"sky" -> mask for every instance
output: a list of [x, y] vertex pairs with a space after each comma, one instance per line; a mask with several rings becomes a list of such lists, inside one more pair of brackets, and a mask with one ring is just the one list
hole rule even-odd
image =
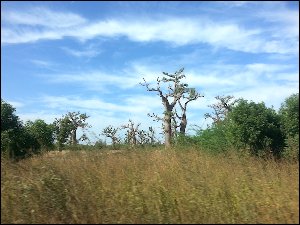
[[164, 110], [160, 99], [155, 92], [149, 92], [139, 84], [144, 78], [152, 87], [156, 87], [156, 79], [163, 76], [162, 72], [174, 73], [183, 67], [186, 77], [183, 81], [205, 96], [187, 104], [188, 134], [193, 134], [195, 126], [204, 128], [213, 121], [204, 118], [204, 114], [212, 110], [207, 106], [216, 103], [216, 95], [230, 95], [256, 102], [265, 102], [266, 106], [277, 110], [287, 97], [299, 91], [299, 1], [272, 2], [252, 1], [217, 1], [213, 2], [203, 1], [164, 1], [146, 1], [142, 2], [124, 1], [107, 2], [69, 1], [56, 2], [46, 1], [35, 2], [25, 1], [16, 2], [8, 1], [1, 1], [1, 98], [16, 108], [16, 113], [22, 121], [42, 119], [49, 123], [69, 112], [78, 111], [90, 116], [86, 121], [92, 126], [87, 133], [91, 141], [99, 139], [105, 140], [105, 136], [99, 136], [104, 128], [110, 125], [117, 127], [127, 124], [129, 119], [141, 124], [140, 128], [146, 129], [150, 126], [154, 127], [157, 133], [161, 132], [161, 123], [152, 121], [146, 114], [151, 113], [162, 115]]

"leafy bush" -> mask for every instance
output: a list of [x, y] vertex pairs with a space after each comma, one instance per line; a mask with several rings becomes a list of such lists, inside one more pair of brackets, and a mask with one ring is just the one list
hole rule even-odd
[[280, 128], [280, 118], [278, 114], [276, 114], [275, 109], [267, 108], [264, 103], [255, 103], [251, 101], [250, 103], [246, 100], [241, 99], [228, 115], [230, 133], [235, 141], [236, 139], [235, 146], [239, 148], [245, 148], [249, 147], [252, 154], [259, 155], [267, 155], [271, 153], [273, 155], [279, 157], [283, 149], [284, 145], [284, 134]]
[[230, 134], [229, 134], [227, 125], [226, 121], [222, 121], [221, 123], [215, 124], [208, 128], [204, 130], [201, 130], [197, 131], [197, 135], [192, 138], [196, 141], [197, 146], [203, 150], [213, 153], [223, 153], [231, 149], [232, 147], [230, 140]]
[[43, 142], [39, 142], [39, 137], [47, 130], [41, 129], [33, 129], [37, 123], [31, 123], [33, 124], [28, 123], [28, 126], [23, 126], [22, 121], [19, 120], [19, 117], [15, 115], [15, 108], [1, 99], [1, 153], [7, 157], [13, 159], [18, 159], [23, 158], [30, 155], [39, 153]]
[[54, 127], [53, 125], [49, 125], [42, 120], [40, 119], [33, 121], [28, 121], [25, 125], [27, 129], [30, 133], [33, 137], [34, 136], [37, 141], [42, 148], [45, 149], [49, 150], [54, 148]]

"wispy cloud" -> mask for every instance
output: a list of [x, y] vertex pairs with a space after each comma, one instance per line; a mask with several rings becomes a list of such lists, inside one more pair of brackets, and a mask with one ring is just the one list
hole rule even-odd
[[54, 65], [52, 62], [41, 60], [36, 59], [33, 59], [29, 61], [35, 65], [39, 66], [40, 67], [44, 67], [48, 68]]
[[114, 74], [115, 73], [109, 73], [97, 70], [89, 70], [91, 71], [80, 72], [68, 73], [64, 73], [46, 74], [38, 75], [52, 83], [66, 84], [71, 83], [81, 86], [89, 90], [110, 92], [114, 90], [110, 89], [116, 87], [123, 89], [131, 88], [137, 85], [142, 80], [139, 80], [135, 77], [125, 74], [118, 73]]
[[[248, 87], [255, 88], [263, 83], [274, 82], [299, 82], [297, 68], [288, 64], [278, 64], [256, 63], [243, 65], [227, 64], [220, 64], [209, 64], [204, 66], [189, 68], [185, 69], [186, 78], [183, 82], [187, 82], [191, 87], [197, 87], [201, 93], [206, 93], [211, 90], [217, 90], [227, 92]], [[140, 82], [143, 82], [143, 78], [151, 84], [156, 85], [156, 81], [157, 77], [162, 77], [162, 72], [174, 73], [176, 71], [169, 71], [167, 68], [162, 70], [160, 65], [153, 62], [149, 62], [145, 64], [137, 62], [133, 62], [126, 68], [124, 68], [120, 71], [108, 73], [104, 71], [98, 70], [87, 71], [83, 72], [65, 73], [45, 74], [40, 76], [45, 77], [50, 82], [64, 84], [72, 83], [89, 90], [110, 91], [115, 87], [123, 89], [132, 89], [138, 87]]]
[[[129, 96], [120, 100], [116, 103], [106, 102], [99, 98], [83, 98], [76, 96], [44, 96], [39, 100], [44, 103], [46, 107], [57, 109], [63, 109], [68, 110], [72, 109], [95, 110], [100, 110], [113, 113], [117, 113], [120, 112], [134, 114], [144, 113], [145, 115], [152, 110], [159, 108], [160, 104], [159, 103], [159, 99], [146, 96], [135, 95]], [[148, 105], [146, 101], [151, 100], [153, 104]]]
[[[27, 12], [22, 12], [16, 11], [8, 12], [4, 20], [7, 23], [2, 26], [2, 43], [19, 43], [34, 42], [43, 39], [61, 39], [68, 36], [84, 41], [98, 37], [119, 37], [124, 36], [132, 41], [139, 42], [162, 41], [171, 43], [175, 46], [179, 46], [196, 43], [205, 43], [218, 48], [225, 48], [237, 51], [249, 52], [256, 53], [260, 52], [275, 53], [294, 53], [299, 52], [296, 47], [298, 42], [294, 39], [290, 40], [286, 39], [284, 32], [280, 37], [272, 35], [272, 31], [266, 31], [263, 27], [251, 28], [243, 27], [239, 24], [230, 21], [216, 22], [210, 19], [199, 17], [182, 17], [166, 16], [158, 20], [154, 18], [128, 19], [121, 19], [115, 18], [99, 21], [88, 21], [80, 16], [69, 12], [54, 12], [47, 9], [39, 9]], [[69, 53], [75, 55], [93, 54], [90, 52], [82, 53], [70, 50]], [[299, 14], [293, 14], [289, 16], [295, 20], [299, 20]], [[14, 26], [7, 26], [7, 24], [12, 25], [26, 25], [26, 27]]]
[[68, 28], [84, 24], [87, 20], [79, 15], [69, 12], [55, 12], [43, 7], [36, 7], [26, 11], [5, 11], [3, 17], [0, 18], [8, 24], [13, 26], [20, 25], [35, 26], [39, 26], [53, 29], [58, 28]]
[[67, 53], [73, 56], [78, 57], [83, 57], [92, 58], [100, 54], [102, 52], [99, 50], [92, 49], [80, 50], [76, 50], [69, 48], [65, 47], [62, 47], [63, 50]]

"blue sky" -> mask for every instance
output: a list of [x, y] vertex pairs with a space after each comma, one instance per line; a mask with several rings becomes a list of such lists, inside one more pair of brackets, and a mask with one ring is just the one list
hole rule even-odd
[[90, 116], [87, 121], [92, 126], [88, 134], [91, 139], [100, 134], [103, 128], [109, 125], [118, 126], [126, 124], [130, 118], [136, 123], [141, 123], [142, 128], [154, 127], [160, 132], [160, 123], [154, 122], [146, 115], [153, 112], [159, 114], [163, 113], [163, 107], [159, 98], [154, 92], [147, 92], [145, 88], [139, 84], [144, 78], [149, 82], [155, 84], [156, 78], [164, 72], [173, 73], [183, 67], [185, 68], [186, 82], [204, 96], [188, 105], [188, 126], [190, 134], [193, 123], [204, 128], [212, 121], [204, 120], [204, 114], [210, 111], [209, 104], [214, 104], [216, 95], [231, 95], [259, 102], [264, 101], [268, 107], [272, 106], [277, 110], [286, 97], [299, 92], [299, 2], [249, 2], [245, 1], [193, 2], [84, 2], [71, 1], [67, 2], [1, 2], [1, 97], [17, 109], [17, 115], [24, 121], [40, 118], [50, 123], [69, 111], [79, 111]]

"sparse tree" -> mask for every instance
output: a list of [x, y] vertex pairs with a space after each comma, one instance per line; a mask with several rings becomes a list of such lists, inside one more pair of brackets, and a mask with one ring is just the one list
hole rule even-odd
[[139, 131], [138, 129], [140, 125], [140, 123], [135, 126], [134, 122], [130, 119], [129, 118], [129, 123], [126, 125], [124, 125], [120, 128], [125, 129], [127, 129], [126, 138], [128, 143], [134, 146], [135, 145], [137, 144], [137, 136]]
[[155, 144], [156, 140], [155, 135], [155, 129], [154, 131], [153, 127], [149, 127], [148, 129], [148, 133], [147, 133], [149, 140], [150, 144]]
[[[164, 124], [165, 144], [166, 149], [171, 147], [171, 143], [172, 131], [171, 123], [173, 112], [173, 110], [177, 102], [182, 96], [185, 92], [188, 85], [183, 83], [181, 83], [181, 79], [185, 77], [183, 73], [184, 68], [183, 68], [178, 71], [175, 72], [175, 74], [171, 74], [164, 72], [163, 73], [164, 76], [161, 80], [158, 76], [157, 80], [157, 84], [156, 88], [150, 88], [150, 84], [146, 82], [146, 81], [143, 77], [144, 83], [140, 83], [141, 85], [146, 87], [148, 91], [152, 91], [157, 92], [159, 97], [161, 98], [163, 106], [164, 106], [164, 116], [163, 120]], [[163, 93], [163, 91], [161, 87], [161, 82], [169, 84], [167, 88], [167, 93]], [[168, 99], [172, 97], [172, 100]]]
[[148, 142], [148, 137], [147, 133], [143, 130], [138, 130], [137, 135], [138, 133], [138, 143], [141, 145], [147, 144]]
[[214, 97], [219, 101], [216, 103], [211, 105], [207, 105], [214, 110], [213, 111], [212, 113], [207, 113], [205, 114], [205, 118], [210, 118], [212, 119], [214, 124], [216, 124], [224, 120], [226, 116], [232, 109], [232, 107], [240, 100], [234, 100], [234, 96], [229, 96], [218, 96]]
[[103, 135], [107, 137], [112, 139], [112, 142], [113, 146], [114, 146], [119, 143], [120, 143], [120, 139], [121, 138], [117, 137], [117, 131], [120, 129], [116, 128], [115, 128], [110, 125], [110, 126], [107, 127], [103, 129], [102, 134]]

